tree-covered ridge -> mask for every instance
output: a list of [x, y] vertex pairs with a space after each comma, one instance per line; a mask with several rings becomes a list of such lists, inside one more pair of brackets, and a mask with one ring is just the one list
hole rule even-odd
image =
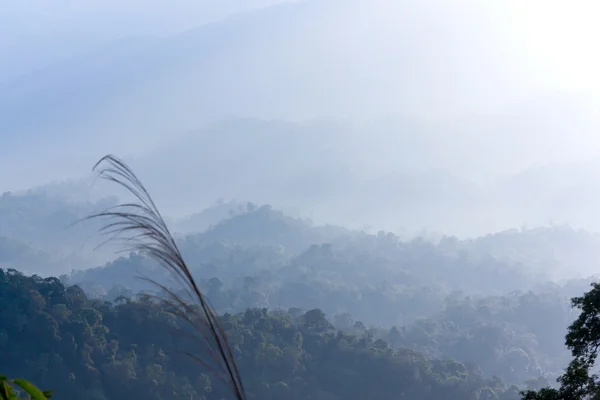
[[531, 270], [541, 273], [547, 279], [563, 278], [577, 274], [587, 275], [596, 274], [596, 267], [600, 261], [600, 235], [580, 229], [575, 229], [567, 225], [553, 225], [546, 227], [514, 229], [487, 235], [471, 240], [460, 241], [458, 248], [467, 250], [474, 255], [491, 256], [499, 260], [518, 263]]
[[[338, 329], [353, 333], [355, 322], [360, 321], [375, 339], [383, 338], [395, 346], [415, 349], [430, 358], [453, 359], [476, 364], [486, 376], [497, 375], [510, 384], [519, 384], [545, 376], [545, 382], [553, 382], [570, 358], [562, 340], [569, 324], [576, 317], [569, 305], [570, 298], [583, 292], [590, 280], [575, 280], [559, 284], [546, 283], [519, 263], [498, 259], [484, 252], [485, 244], [493, 241], [493, 237], [482, 238], [483, 243], [447, 238], [437, 242], [421, 239], [406, 241], [393, 234], [383, 232], [373, 235], [362, 232], [318, 228], [305, 221], [294, 219], [267, 207], [250, 207], [213, 228], [181, 239], [179, 244], [203, 291], [219, 312], [237, 314], [250, 308], [322, 310]], [[140, 254], [132, 253], [103, 267], [75, 273], [68, 278], [71, 283], [77, 283], [93, 298], [114, 301], [120, 296], [133, 297], [139, 292], [153, 289], [135, 276], [145, 276], [169, 285], [169, 278], [162, 269]], [[527, 231], [498, 235], [499, 247], [519, 249], [522, 234], [532, 241], [539, 232], [542, 243], [545, 236], [583, 234], [560, 227]], [[309, 245], [303, 251], [289, 250], [281, 244], [286, 239], [272, 233], [261, 237], [260, 226], [295, 238], [306, 237], [318, 243], [324, 237], [331, 242]], [[227, 240], [229, 232], [238, 233], [236, 240]], [[538, 246], [539, 254], [543, 254], [542, 246]]]
[[[250, 276], [255, 277], [275, 272], [279, 280], [314, 278], [320, 280], [335, 280], [346, 286], [358, 284], [380, 285], [384, 282], [409, 286], [438, 286], [448, 291], [460, 290], [473, 294], [500, 294], [516, 290], [528, 290], [538, 286], [549, 269], [577, 267], [566, 262], [567, 256], [555, 259], [557, 241], [574, 244], [566, 247], [565, 253], [580, 253], [580, 259], [588, 258], [588, 267], [595, 262], [591, 249], [595, 248], [597, 236], [581, 231], [558, 227], [504, 233], [472, 240], [461, 240], [451, 237], [442, 237], [440, 241], [421, 238], [406, 240], [392, 233], [380, 232], [375, 235], [333, 226], [316, 226], [305, 220], [290, 217], [268, 206], [259, 207], [249, 204], [243, 209], [203, 232], [180, 237], [179, 244], [186, 258], [200, 278], [210, 279], [216, 277], [227, 283], [234, 278]], [[76, 273], [75, 282], [93, 281], [98, 282], [116, 281], [127, 286], [137, 284], [118, 270], [115, 263], [109, 263], [104, 270], [96, 269]], [[530, 250], [523, 243], [534, 243]]]
[[[182, 353], [187, 350], [194, 351], [192, 343], [186, 343], [174, 330], [186, 329], [181, 322], [149, 297], [133, 300], [122, 298], [115, 304], [91, 300], [76, 286], [66, 287], [56, 279], [25, 276], [13, 270], [1, 270], [0, 275], [0, 313], [3, 323], [0, 333], [0, 370], [56, 390], [56, 398], [116, 399], [140, 396], [150, 399], [180, 398], [219, 399], [228, 392], [196, 363]], [[371, 331], [357, 328], [356, 332], [336, 332], [320, 310], [316, 309], [303, 313], [250, 309], [243, 313], [223, 315], [222, 319], [232, 344], [250, 398], [331, 399], [361, 398], [388, 399], [403, 395], [407, 398], [434, 399], [472, 398], [477, 399], [518, 399], [517, 387], [508, 387], [498, 378], [485, 378], [474, 364], [429, 359], [417, 351], [404, 348], [393, 349], [385, 338], [376, 339]]]
[[[270, 207], [249, 204], [238, 208], [225, 219], [202, 232], [180, 237], [178, 243], [203, 291], [221, 314], [237, 315], [251, 309], [267, 309], [270, 314], [278, 309], [315, 310], [322, 310], [337, 331], [356, 336], [369, 335], [373, 341], [384, 340], [394, 349], [410, 348], [430, 360], [450, 359], [477, 366], [483, 376], [497, 376], [508, 385], [537, 388], [553, 383], [569, 360], [569, 352], [562, 339], [576, 315], [569, 306], [569, 299], [584, 292], [589, 280], [577, 280], [556, 284], [545, 281], [535, 270], [544, 265], [559, 268], [575, 249], [591, 255], [597, 235], [560, 226], [509, 231], [472, 240], [459, 240], [455, 238], [405, 240], [391, 233], [381, 232], [375, 235], [336, 227], [316, 226], [309, 221], [290, 217]], [[63, 284], [78, 284], [96, 304], [132, 298], [153, 288], [135, 277], [145, 276], [172, 287], [177, 287], [163, 269], [141, 254], [132, 253], [100, 267], [60, 277]], [[562, 253], [554, 250], [557, 244], [565, 243]]]
[[208, 229], [201, 237], [203, 241], [216, 242], [227, 241], [241, 246], [274, 245], [282, 246], [290, 253], [300, 252], [312, 244], [327, 242], [335, 239], [340, 236], [347, 236], [349, 231], [338, 227], [325, 227], [315, 226], [308, 220], [290, 217], [268, 205], [258, 206], [248, 203], [246, 211], [225, 219]]

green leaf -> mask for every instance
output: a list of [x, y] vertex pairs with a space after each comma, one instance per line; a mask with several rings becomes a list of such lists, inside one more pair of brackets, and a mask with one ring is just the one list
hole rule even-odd
[[5, 382], [0, 382], [0, 399], [4, 400], [8, 400], [9, 399], [8, 395], [7, 386]]
[[2, 400], [11, 400], [15, 398], [17, 396], [15, 396], [11, 386], [9, 385], [7, 380], [3, 380], [5, 381], [0, 381], [0, 396]]
[[47, 400], [46, 396], [44, 395], [42, 391], [26, 380], [22, 379], [15, 379], [11, 382], [18, 386], [22, 389], [34, 400]]

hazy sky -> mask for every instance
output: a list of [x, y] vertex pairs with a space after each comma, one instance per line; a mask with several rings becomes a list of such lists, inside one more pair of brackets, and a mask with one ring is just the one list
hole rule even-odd
[[[246, 0], [210, 1], [175, 0], [171, 1], [143, 0], [118, 1], [114, 0], [91, 0], [83, 2], [74, 0], [6, 0], [0, 9], [0, 50], [3, 56], [0, 62], [0, 77], [14, 75], [63, 56], [93, 49], [104, 42], [132, 35], [169, 35], [215, 21], [235, 12], [286, 2], [285, 0]], [[600, 29], [596, 23], [600, 5], [592, 0], [560, 1], [544, 1], [540, 0], [474, 1], [457, 0], [440, 2], [430, 1], [419, 2], [402, 0], [377, 0], [372, 2], [361, 2], [381, 21], [400, 23], [403, 15], [411, 15], [417, 7], [425, 9], [433, 5], [427, 12], [435, 15], [436, 9], [451, 9], [456, 12], [443, 16], [458, 29], [476, 23], [478, 18], [485, 18], [488, 24], [494, 19], [500, 28], [505, 42], [515, 42], [525, 50], [522, 60], [506, 60], [510, 62], [532, 63], [552, 74], [556, 84], [584, 88], [600, 86], [598, 75], [600, 59], [595, 50]], [[313, 0], [325, 3], [335, 3], [335, 7], [351, 9], [357, 1]], [[331, 29], [339, 29], [342, 20], [331, 20]], [[368, 15], [362, 20], [368, 22]]]
[[[12, 172], [0, 177], [0, 187], [10, 190], [82, 175], [106, 152], [135, 157], [150, 170], [156, 159], [189, 177], [212, 173], [204, 199], [221, 195], [285, 201], [280, 191], [294, 192], [290, 182], [313, 182], [347, 182], [338, 195], [344, 200], [368, 190], [386, 196], [391, 205], [412, 180], [402, 176], [417, 168], [421, 178], [451, 175], [442, 192], [415, 185], [412, 190], [462, 202], [464, 194], [451, 195], [453, 178], [467, 192], [473, 179], [508, 177], [550, 163], [595, 161], [599, 156], [600, 57], [595, 49], [600, 30], [596, 22], [600, 7], [594, 1], [489, 0], [249, 0], [219, 1], [7, 0], [0, 9], [0, 166]], [[262, 127], [269, 132], [260, 141], [250, 134], [255, 124], [232, 124], [224, 134], [221, 128], [196, 131], [230, 116], [296, 122], [316, 120], [346, 121], [318, 127], [332, 132], [323, 141], [305, 126], [280, 128], [287, 136], [279, 143], [276, 124]], [[183, 133], [194, 131], [188, 135], [204, 144], [187, 159], [156, 151], [162, 146], [190, 146]], [[156, 182], [164, 193], [185, 189], [183, 179], [178, 189], [167, 187], [175, 181], [164, 174], [162, 183]], [[399, 184], [393, 195], [384, 190], [385, 176]], [[215, 170], [207, 171], [210, 165], [192, 158], [215, 156]], [[197, 137], [209, 133], [229, 137], [232, 153], [224, 139]], [[221, 185], [215, 176], [229, 177], [229, 186]], [[424, 204], [418, 195], [406, 204]], [[269, 165], [274, 159], [281, 164], [276, 171]], [[310, 204], [320, 204], [315, 191]], [[239, 160], [258, 160], [252, 166]], [[569, 217], [562, 208], [554, 214]], [[341, 201], [330, 193], [327, 201]], [[537, 219], [552, 218], [550, 211]], [[238, 159], [227, 159], [227, 154], [237, 154]], [[390, 115], [398, 119], [392, 123], [385, 119]], [[182, 196], [174, 192], [171, 202]]]
[[286, 0], [204, 0], [200, 1], [184, 0], [130, 0], [126, 1], [110, 0], [57, 0], [53, 1], [39, 0], [5, 0], [0, 8], [0, 52], [4, 55], [0, 60], [0, 81], [66, 57], [95, 50], [97, 46], [129, 36], [162, 36], [169, 35], [207, 23], [219, 20], [232, 13], [283, 2]]

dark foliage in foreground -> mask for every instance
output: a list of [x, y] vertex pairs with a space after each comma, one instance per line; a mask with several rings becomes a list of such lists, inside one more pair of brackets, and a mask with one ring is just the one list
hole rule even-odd
[[591, 289], [583, 295], [572, 300], [572, 305], [581, 311], [578, 317], [569, 328], [565, 343], [571, 351], [573, 358], [562, 375], [558, 379], [560, 388], [544, 388], [538, 391], [529, 390], [523, 393], [523, 400], [592, 400], [600, 398], [600, 377], [597, 372], [596, 362], [600, 345], [600, 283], [593, 283]]
[[[222, 399], [231, 395], [226, 387], [213, 379], [208, 370], [185, 355], [185, 351], [197, 351], [197, 343], [184, 340], [173, 332], [190, 330], [184, 321], [164, 311], [164, 306], [146, 296], [135, 302], [122, 297], [114, 304], [89, 300], [78, 286], [65, 288], [57, 279], [30, 277], [11, 270], [0, 272], [0, 317], [3, 323], [0, 329], [0, 371], [28, 379], [41, 387], [52, 387], [58, 399], [129, 399], [139, 397], [147, 399]], [[269, 313], [260, 309], [251, 309], [242, 314], [221, 316], [250, 399], [392, 399], [399, 398], [432, 400], [447, 399], [519, 399], [517, 387], [506, 388], [499, 378], [486, 379], [475, 365], [451, 361], [429, 360], [419, 352], [405, 348], [393, 350], [386, 340], [375, 339], [368, 332], [342, 333], [334, 331], [322, 312], [314, 309], [303, 314], [294, 311]]]

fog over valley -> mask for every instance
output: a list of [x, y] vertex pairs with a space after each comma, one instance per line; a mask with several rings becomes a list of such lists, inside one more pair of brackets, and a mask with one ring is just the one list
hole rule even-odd
[[[40, 61], [37, 67], [23, 67], [23, 74], [4, 79], [0, 92], [0, 131], [2, 135], [2, 166], [13, 171], [0, 179], [5, 188], [12, 191], [84, 176], [98, 157], [110, 151], [139, 164], [140, 172], [149, 177], [157, 197], [170, 214], [192, 213], [220, 198], [270, 203], [289, 211], [325, 222], [415, 232], [423, 229], [470, 236], [517, 226], [546, 224], [551, 221], [597, 230], [599, 221], [594, 215], [598, 155], [597, 96], [572, 83], [562, 83], [550, 66], [534, 68], [544, 58], [521, 57], [528, 41], [515, 42], [506, 32], [506, 17], [480, 5], [467, 14], [468, 2], [453, 2], [446, 14], [432, 12], [425, 4], [408, 2], [403, 8], [391, 2], [306, 1], [243, 11], [241, 5], [230, 15], [207, 2], [206, 25], [192, 27], [181, 21], [181, 32], [156, 25], [153, 37], [127, 9], [118, 12], [133, 25], [126, 29], [123, 21], [114, 26], [123, 36], [54, 61]], [[96, 37], [110, 17], [101, 13], [82, 37]], [[91, 10], [76, 9], [64, 2], [65, 22], [80, 15], [90, 18]], [[17, 38], [27, 33], [26, 27], [4, 27]], [[14, 53], [10, 66], [26, 61], [25, 53]], [[51, 24], [62, 16], [56, 9], [43, 20]], [[157, 4], [147, 10], [148, 15], [164, 11]], [[169, 18], [190, 21], [171, 9]], [[81, 27], [67, 24], [64, 29], [74, 33]]]

